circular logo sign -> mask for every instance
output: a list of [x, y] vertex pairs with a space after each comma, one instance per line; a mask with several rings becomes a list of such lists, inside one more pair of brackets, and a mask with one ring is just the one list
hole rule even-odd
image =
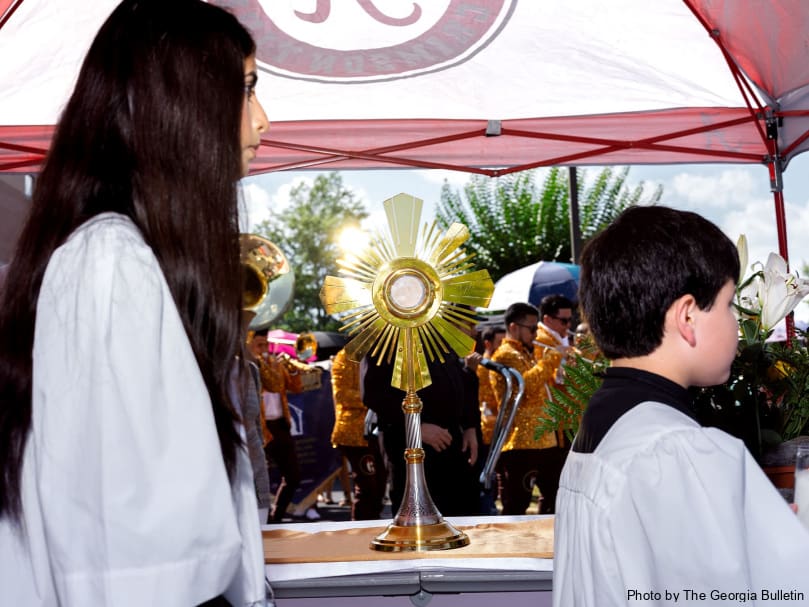
[[306, 2], [280, 2], [269, 0], [226, 0], [218, 3], [227, 6], [251, 31], [257, 42], [257, 61], [262, 68], [274, 74], [295, 79], [342, 83], [394, 80], [442, 70], [463, 63], [488, 45], [499, 33], [512, 14], [516, 0], [312, 0]]
[[533, 492], [533, 489], [536, 485], [536, 481], [538, 474], [538, 470], [530, 470], [523, 476], [522, 481], [522, 485], [523, 489], [527, 492]]
[[374, 455], [367, 454], [363, 455], [360, 461], [360, 474], [367, 476], [376, 476], [376, 465]]

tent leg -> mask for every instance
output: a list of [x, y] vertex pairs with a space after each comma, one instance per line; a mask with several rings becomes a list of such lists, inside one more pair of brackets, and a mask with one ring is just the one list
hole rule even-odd
[[789, 263], [786, 223], [784, 198], [782, 188], [772, 190], [774, 201], [774, 205], [777, 231], [778, 249], [779, 254]]
[[571, 262], [579, 265], [582, 246], [582, 242], [579, 211], [578, 182], [577, 169], [575, 165], [569, 168], [569, 214], [571, 241]]
[[[768, 163], [771, 183], [771, 190], [773, 194], [777, 233], [779, 255], [787, 262], [787, 267], [789, 267], [789, 261], [784, 197], [783, 194], [782, 173], [779, 161], [775, 155], [772, 155]], [[787, 343], [790, 344], [795, 334], [794, 323], [794, 313], [789, 313], [785, 319], [786, 327]]]

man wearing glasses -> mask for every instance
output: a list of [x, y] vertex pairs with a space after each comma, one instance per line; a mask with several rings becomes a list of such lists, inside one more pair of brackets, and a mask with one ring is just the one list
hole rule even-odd
[[[573, 303], [566, 297], [562, 295], [548, 295], [541, 300], [539, 310], [541, 318], [536, 335], [536, 341], [549, 348], [554, 348], [566, 355], [570, 345], [570, 331], [573, 318]], [[557, 379], [561, 384], [561, 373]]]
[[[535, 340], [536, 349], [547, 349], [561, 354], [556, 369], [554, 380], [557, 386], [561, 388], [564, 382], [564, 367], [568, 360], [568, 356], [571, 352], [573, 335], [571, 331], [573, 319], [573, 304], [566, 296], [556, 294], [546, 296], [541, 300], [539, 308], [541, 320], [538, 324]], [[565, 437], [563, 428], [558, 428], [557, 433], [557, 439], [560, 452], [560, 457], [562, 464], [570, 447], [570, 441]], [[548, 391], [547, 397], [552, 399], [552, 394]]]
[[[504, 515], [524, 515], [531, 501], [534, 485], [538, 486], [542, 497], [538, 511], [543, 514], [553, 513], [562, 463], [556, 433], [548, 432], [538, 438], [534, 438], [538, 418], [543, 416], [544, 403], [548, 395], [548, 385], [553, 383], [563, 355], [560, 351], [535, 344], [540, 315], [536, 307], [527, 303], [514, 303], [505, 311], [506, 337], [492, 356], [492, 360], [515, 369], [521, 374], [525, 383], [525, 393], [500, 456], [498, 467], [498, 479]], [[501, 402], [505, 389], [505, 380], [497, 373], [491, 372], [497, 402]]]
[[554, 350], [562, 355], [556, 370], [555, 380], [558, 385], [563, 384], [564, 371], [563, 367], [567, 359], [571, 344], [571, 324], [573, 320], [573, 304], [568, 298], [562, 295], [548, 295], [541, 300], [539, 310], [541, 320], [538, 324], [535, 340], [537, 347]]

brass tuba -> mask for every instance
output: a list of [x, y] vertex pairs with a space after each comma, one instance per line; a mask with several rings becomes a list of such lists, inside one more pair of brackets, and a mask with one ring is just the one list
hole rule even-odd
[[316, 337], [313, 332], [309, 331], [298, 334], [297, 339], [289, 339], [268, 335], [267, 340], [270, 345], [275, 344], [281, 344], [294, 346], [295, 353], [298, 360], [305, 361], [316, 355], [318, 346]]
[[295, 341], [295, 348], [296, 354], [299, 360], [307, 360], [317, 354], [317, 340], [315, 336], [312, 332], [305, 332], [300, 334], [299, 334]]
[[265, 238], [254, 234], [240, 234], [240, 257], [243, 275], [244, 290], [242, 295], [244, 309], [254, 312], [255, 316], [249, 324], [250, 330], [262, 330], [268, 328], [271, 323], [285, 312], [292, 300], [294, 284], [294, 275], [284, 254], [276, 245]]

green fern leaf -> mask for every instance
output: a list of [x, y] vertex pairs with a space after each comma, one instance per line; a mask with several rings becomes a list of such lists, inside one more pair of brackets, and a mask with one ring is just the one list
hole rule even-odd
[[566, 436], [572, 441], [578, 430], [581, 417], [591, 397], [600, 386], [603, 380], [599, 376], [609, 362], [602, 357], [598, 356], [594, 362], [579, 355], [574, 355], [572, 364], [566, 365], [564, 390], [554, 385], [550, 389], [552, 397], [545, 400], [543, 411], [544, 417], [539, 418], [534, 437], [537, 441], [544, 433], [553, 432], [560, 428], [564, 430]]

